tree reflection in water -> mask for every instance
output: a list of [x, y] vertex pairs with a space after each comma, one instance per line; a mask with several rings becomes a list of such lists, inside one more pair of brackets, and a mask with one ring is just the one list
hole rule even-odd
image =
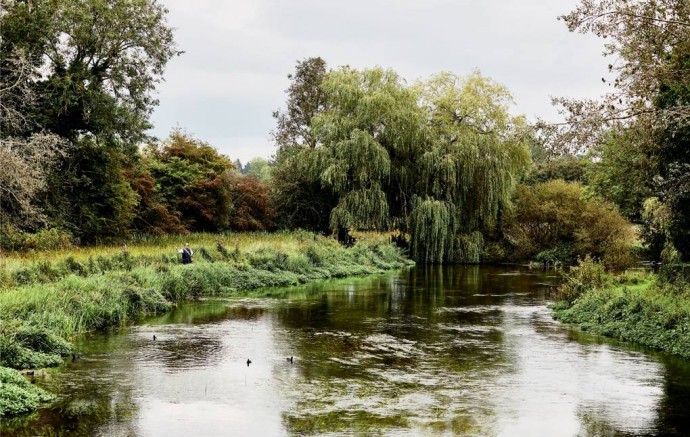
[[244, 297], [210, 300], [182, 306], [173, 312], [119, 332], [86, 338], [77, 345], [84, 359], [66, 365], [64, 371], [49, 374], [38, 383], [62, 396], [57, 404], [20, 423], [3, 422], [2, 436], [66, 434], [75, 435], [261, 435], [347, 433], [477, 434], [533, 435], [555, 433], [592, 435], [687, 434], [690, 414], [685, 406], [690, 402], [690, 364], [569, 329], [553, 321], [546, 305], [550, 285], [557, 281], [553, 274], [510, 267], [448, 266], [422, 266], [376, 277], [324, 282], [296, 288], [258, 291]]

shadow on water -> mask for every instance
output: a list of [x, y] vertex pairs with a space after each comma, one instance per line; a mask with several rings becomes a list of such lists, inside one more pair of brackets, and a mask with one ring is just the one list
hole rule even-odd
[[3, 422], [2, 435], [250, 435], [363, 434], [592, 435], [680, 435], [689, 434], [690, 363], [572, 330], [553, 321], [547, 305], [549, 289], [559, 280], [553, 274], [514, 267], [422, 266], [375, 277], [323, 282], [294, 288], [262, 290], [244, 296], [193, 303], [120, 332], [86, 338], [77, 345], [84, 357], [37, 382], [61, 396], [57, 404], [17, 423]]

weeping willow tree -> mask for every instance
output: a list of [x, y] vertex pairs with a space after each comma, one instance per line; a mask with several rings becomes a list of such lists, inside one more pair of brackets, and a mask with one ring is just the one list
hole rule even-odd
[[524, 119], [511, 116], [507, 107], [513, 100], [506, 88], [475, 72], [465, 79], [448, 73], [442, 73], [417, 86], [430, 131], [429, 141], [418, 162], [419, 181], [417, 197], [409, 221], [413, 257], [422, 262], [479, 262], [483, 243], [481, 231], [494, 223], [500, 210], [508, 201], [517, 181], [529, 164], [529, 151], [525, 142], [527, 128]]
[[287, 163], [298, 167], [304, 178], [331, 190], [338, 200], [330, 215], [330, 224], [334, 230], [340, 227], [363, 230], [382, 230], [397, 228], [410, 234], [412, 257], [421, 262], [479, 262], [483, 244], [482, 231], [493, 224], [500, 210], [509, 199], [516, 182], [529, 163], [529, 152], [525, 143], [526, 123], [522, 118], [511, 117], [507, 109], [512, 100], [508, 90], [476, 72], [464, 79], [448, 73], [437, 75], [427, 82], [408, 87], [394, 71], [379, 68], [360, 71], [346, 67], [328, 73], [320, 85], [328, 104], [326, 109], [311, 119], [311, 131], [318, 139], [316, 148], [305, 148]]
[[319, 139], [319, 147], [304, 151], [297, 159], [307, 177], [317, 180], [334, 191], [340, 199], [329, 217], [332, 229], [340, 227], [365, 230], [381, 230], [399, 226], [402, 217], [406, 216], [408, 202], [413, 192], [414, 179], [410, 175], [409, 166], [413, 157], [418, 155], [423, 139], [424, 114], [418, 103], [418, 94], [415, 89], [406, 86], [395, 72], [378, 68], [360, 71], [345, 67], [328, 74], [321, 86], [329, 103], [329, 108], [312, 119], [312, 128]]

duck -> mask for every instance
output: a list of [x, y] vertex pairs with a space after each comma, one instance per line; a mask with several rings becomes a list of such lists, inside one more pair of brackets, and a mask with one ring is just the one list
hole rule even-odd
[[286, 358], [287, 361], [292, 364], [293, 362], [293, 356], [289, 356], [291, 357]]

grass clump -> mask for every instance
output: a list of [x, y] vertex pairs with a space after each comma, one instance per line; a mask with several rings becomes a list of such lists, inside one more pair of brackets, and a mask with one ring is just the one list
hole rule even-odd
[[598, 267], [581, 263], [580, 270], [574, 269], [567, 277], [560, 291], [563, 300], [553, 306], [555, 317], [564, 322], [576, 325], [583, 330], [629, 342], [690, 359], [690, 290], [685, 283], [669, 283], [650, 273], [628, 272], [617, 276], [606, 274]]
[[30, 383], [19, 371], [5, 367], [0, 367], [0, 417], [8, 417], [30, 412], [38, 408], [41, 403], [52, 401], [54, 396]]
[[0, 366], [23, 369], [49, 367], [58, 365], [62, 362], [62, 358], [71, 352], [72, 347], [66, 340], [45, 328], [15, 322], [8, 326], [4, 326], [0, 332]]

